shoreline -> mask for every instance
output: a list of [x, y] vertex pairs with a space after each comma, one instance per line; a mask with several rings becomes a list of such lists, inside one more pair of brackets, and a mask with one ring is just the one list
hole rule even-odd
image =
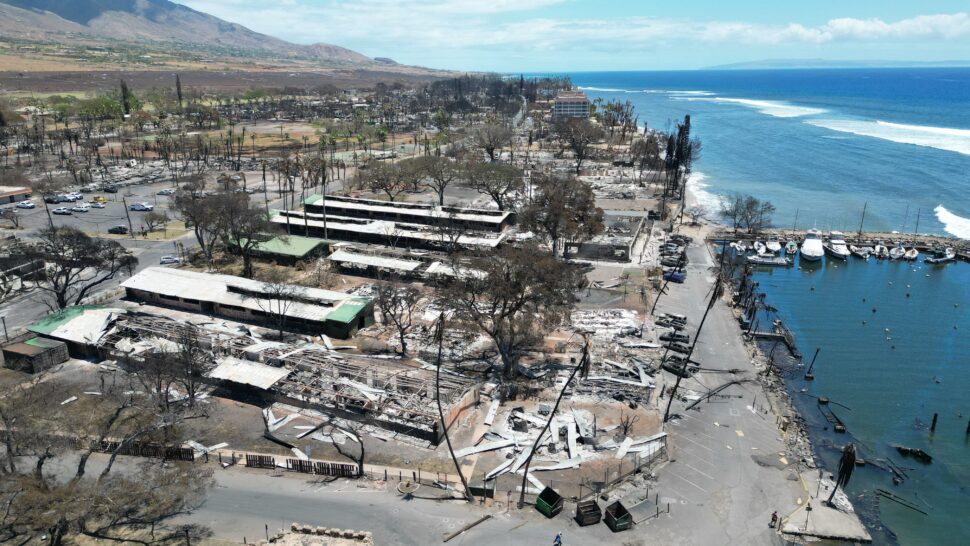
[[[793, 387], [785, 378], [782, 369], [776, 364], [768, 370], [769, 358], [756, 339], [745, 337], [738, 323], [742, 311], [731, 298], [724, 300], [734, 321], [729, 326], [737, 330], [744, 348], [748, 353], [757, 381], [766, 397], [770, 413], [776, 417], [776, 424], [787, 454], [793, 458], [793, 467], [798, 469], [799, 481], [804, 489], [809, 501], [816, 500], [813, 496], [815, 485], [809, 486], [802, 473], [818, 473], [818, 488], [826, 495], [834, 478], [833, 472], [820, 464], [819, 447], [813, 440], [807, 429], [807, 421], [793, 401]], [[840, 487], [835, 497], [835, 504], [844, 512], [859, 522], [871, 538], [874, 526], [863, 518], [846, 493]], [[726, 226], [706, 218], [700, 218], [695, 227], [713, 257], [713, 246], [708, 237]], [[834, 537], [821, 537], [813, 538], [809, 535], [789, 534], [783, 531], [779, 534], [788, 541], [797, 542], [821, 539], [826, 540]], [[697, 197], [688, 185], [685, 195], [684, 210], [698, 205]], [[799, 507], [787, 517], [791, 517], [800, 512], [804, 506], [799, 498]], [[801, 358], [795, 359], [789, 355], [798, 365], [805, 366]], [[854, 540], [836, 539], [846, 543], [858, 543]], [[816, 512], [823, 507], [816, 507]]]

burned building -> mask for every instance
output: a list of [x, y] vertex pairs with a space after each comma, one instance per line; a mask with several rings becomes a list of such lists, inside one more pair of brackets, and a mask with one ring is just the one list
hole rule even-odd
[[374, 323], [374, 304], [372, 300], [334, 291], [303, 287], [293, 287], [286, 295], [270, 290], [266, 283], [235, 276], [203, 273], [160, 267], [150, 267], [123, 282], [127, 297], [133, 300], [263, 325], [270, 324], [281, 314], [284, 318], [283, 323], [286, 329], [315, 335], [322, 334], [343, 339], [351, 338], [357, 330]]

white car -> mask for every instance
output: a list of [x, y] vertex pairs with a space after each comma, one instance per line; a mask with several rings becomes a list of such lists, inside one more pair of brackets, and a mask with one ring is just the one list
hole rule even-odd
[[106, 208], [106, 204], [102, 202], [95, 202], [90, 205], [93, 208], [102, 209]]
[[71, 210], [65, 207], [59, 207], [51, 210], [52, 214], [63, 215], [70, 215], [72, 214]]
[[84, 200], [84, 196], [80, 193], [76, 192], [73, 192], [66, 195], [74, 201], [82, 201]]
[[82, 203], [70, 208], [74, 212], [87, 212], [90, 210], [90, 206], [86, 204]]
[[24, 209], [31, 209], [35, 208], [35, 204], [31, 201], [27, 200], [23, 201], [22, 201], [16, 205], [17, 208]]
[[144, 203], [135, 203], [129, 206], [129, 210], [134, 211], [143, 211], [145, 212], [152, 211], [154, 207], [152, 205], [142, 202]]
[[177, 256], [165, 255], [160, 258], [160, 264], [164, 265], [169, 264], [179, 264], [180, 260]]
[[166, 189], [163, 189], [157, 192], [157, 195], [161, 195], [166, 196], [175, 194], [175, 190], [170, 188]]

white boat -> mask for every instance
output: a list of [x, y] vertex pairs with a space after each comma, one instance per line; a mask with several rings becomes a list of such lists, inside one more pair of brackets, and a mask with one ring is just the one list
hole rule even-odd
[[889, 248], [885, 246], [881, 241], [875, 245], [873, 252], [877, 259], [881, 260], [882, 259], [889, 258]]
[[897, 243], [897, 245], [891, 249], [890, 248], [889, 255], [891, 260], [897, 260], [902, 258], [906, 252], [905, 248], [903, 248], [901, 244]]
[[749, 256], [746, 260], [753, 265], [772, 266], [787, 266], [791, 265], [789, 259], [772, 254], [761, 254], [753, 256]]
[[824, 250], [819, 230], [811, 229], [806, 234], [801, 247], [801, 257], [808, 261], [819, 261], [822, 257], [824, 253]]
[[923, 260], [927, 263], [934, 264], [943, 264], [955, 261], [956, 253], [953, 248], [946, 248], [944, 249], [935, 249], [932, 256], [928, 256]]
[[905, 251], [903, 258], [908, 261], [916, 261], [919, 255], [919, 252], [915, 247]]
[[781, 250], [782, 246], [780, 242], [777, 238], [773, 237], [767, 241], [766, 245], [767, 251], [773, 254], [777, 254]]
[[767, 249], [765, 244], [759, 241], [755, 241], [754, 244], [754, 249], [757, 255], [767, 254]]
[[849, 249], [851, 254], [864, 260], [868, 260], [874, 249], [871, 247], [866, 246], [860, 247], [853, 245], [849, 245]]
[[798, 245], [794, 240], [789, 240], [786, 244], [785, 249], [786, 255], [792, 256], [796, 254], [798, 250]]
[[828, 242], [824, 246], [824, 251], [834, 258], [842, 260], [847, 260], [851, 253], [844, 240], [843, 234], [838, 231], [832, 231], [829, 236]]

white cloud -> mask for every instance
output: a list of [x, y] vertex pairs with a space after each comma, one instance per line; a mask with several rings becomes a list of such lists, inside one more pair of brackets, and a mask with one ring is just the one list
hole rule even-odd
[[285, 5], [254, 0], [179, 0], [187, 5], [265, 33], [296, 42], [330, 42], [373, 55], [390, 56], [406, 62], [422, 62], [421, 58], [460, 59], [469, 55], [509, 55], [519, 57], [546, 54], [554, 50], [626, 53], [655, 51], [671, 44], [744, 47], [787, 46], [819, 47], [828, 44], [895, 44], [908, 41], [948, 43], [970, 37], [970, 17], [965, 13], [922, 15], [900, 20], [838, 18], [819, 25], [750, 23], [742, 21], [703, 21], [664, 17], [628, 16], [578, 19], [561, 17], [555, 6], [572, 0], [326, 0], [312, 4], [305, 0], [287, 0]]

